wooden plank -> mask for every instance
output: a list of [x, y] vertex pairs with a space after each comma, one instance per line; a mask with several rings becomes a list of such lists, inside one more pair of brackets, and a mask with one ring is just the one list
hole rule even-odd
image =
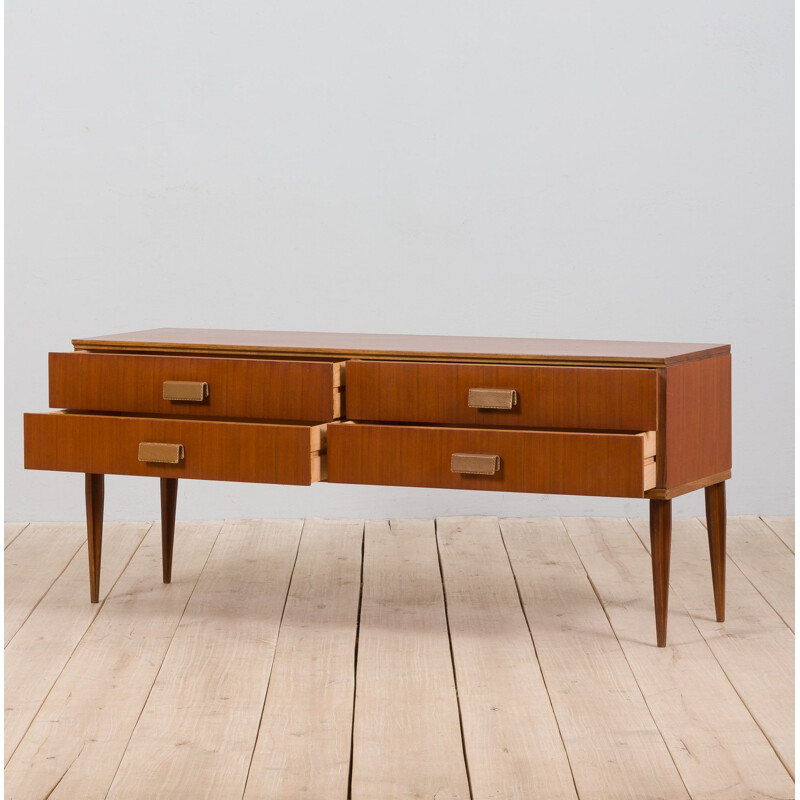
[[302, 521], [253, 520], [225, 522], [182, 618], [107, 796], [132, 800], [159, 797], [212, 798], [222, 800], [242, 797], [265, 696], [283, 609], [300, 538]]
[[106, 525], [100, 591], [100, 604], [89, 603], [87, 587], [88, 557], [86, 545], [82, 547], [36, 607], [5, 650], [5, 731], [4, 764], [10, 758], [71, 655], [96, 616], [108, 592], [122, 573], [150, 527], [150, 523], [111, 523]]
[[437, 520], [437, 534], [460, 705], [465, 749], [473, 797], [532, 800], [536, 798], [577, 798], [567, 757], [541, 673], [496, 518], [446, 518]]
[[792, 552], [795, 552], [795, 517], [780, 517], [770, 516], [761, 518]]
[[[576, 518], [563, 520], [594, 588], [600, 598], [640, 688], [691, 797], [718, 800], [744, 800], [748, 798], [793, 798], [795, 785], [762, 732], [735, 691], [674, 590], [670, 593], [669, 636], [666, 649], [656, 648], [654, 638], [650, 557], [626, 520]], [[704, 584], [713, 605], [709, 575]], [[673, 576], [682, 568], [676, 563], [672, 572]], [[673, 544], [682, 538], [675, 535]]]
[[436, 797], [448, 800], [470, 797], [462, 745], [440, 571], [437, 561], [435, 530], [432, 521], [366, 522], [362, 605], [359, 634], [353, 748], [352, 800], [386, 800]]
[[245, 800], [268, 797], [277, 800], [317, 800], [321, 798], [347, 800], [355, 669], [355, 652], [361, 577], [363, 521], [339, 521], [306, 520], [280, 630], [261, 724], [246, 785]]
[[86, 538], [86, 525], [81, 523], [65, 524], [33, 523], [5, 549], [4, 568], [4, 645], [8, 644], [40, 601], [73, 558]]
[[795, 594], [794, 589], [794, 556], [759, 517], [753, 516], [728, 517], [727, 536], [727, 551], [729, 556], [791, 630], [794, 631]]
[[159, 524], [152, 528], [108, 597], [95, 620], [75, 650], [4, 771], [6, 796], [22, 800], [67, 800], [78, 797], [84, 800], [104, 799], [190, 596], [222, 523], [178, 523], [176, 532], [175, 557], [171, 585], [161, 583], [161, 533]]
[[4, 523], [4, 548], [7, 548], [28, 525], [30, 523]]
[[521, 596], [538, 657], [581, 800], [617, 798], [690, 798], [605, 615], [560, 519], [501, 520], [501, 530]]
[[[727, 606], [725, 623], [716, 623], [711, 583], [706, 530], [698, 519], [675, 519], [674, 524], [671, 584], [692, 616], [697, 627], [741, 699], [765, 734], [788, 770], [794, 776], [794, 636], [770, 606], [729, 558], [727, 566]], [[649, 548], [648, 521], [639, 519], [630, 521], [643, 543]], [[775, 540], [788, 557], [782, 568], [793, 568], [793, 559], [787, 549]], [[729, 517], [729, 525], [738, 520]]]

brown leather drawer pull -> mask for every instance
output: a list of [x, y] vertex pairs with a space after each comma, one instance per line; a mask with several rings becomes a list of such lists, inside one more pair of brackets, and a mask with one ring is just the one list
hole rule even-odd
[[147, 462], [178, 464], [184, 457], [184, 446], [181, 444], [157, 443], [144, 442], [139, 444], [138, 453], [138, 461]]
[[499, 455], [470, 454], [460, 453], [455, 453], [451, 455], [451, 472], [465, 474], [488, 475], [496, 474], [500, 470], [501, 459]]
[[163, 381], [163, 399], [174, 401], [185, 401], [202, 402], [205, 398], [209, 396], [209, 387], [207, 382], [177, 381]]
[[517, 403], [517, 394], [516, 390], [491, 389], [471, 388], [468, 393], [468, 407], [473, 408], [494, 409], [511, 410]]

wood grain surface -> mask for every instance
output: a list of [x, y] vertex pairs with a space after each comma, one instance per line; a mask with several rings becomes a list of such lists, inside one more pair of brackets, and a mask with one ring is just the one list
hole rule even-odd
[[[49, 353], [49, 404], [51, 408], [93, 411], [325, 422], [339, 415], [339, 389], [334, 387], [334, 365], [330, 363], [232, 358], [202, 358], [187, 356], [126, 355], [83, 353]], [[209, 388], [208, 397], [201, 402], [173, 401], [163, 399], [164, 381], [183, 381], [206, 382]]]
[[673, 366], [666, 368], [666, 389], [663, 414], [664, 438], [663, 451], [664, 487], [668, 488], [684, 484], [731, 469], [732, 462], [731, 441], [731, 355], [721, 355], [701, 361]]
[[459, 713], [452, 667], [442, 584], [436, 554], [435, 528], [431, 520], [365, 523], [364, 580], [360, 621], [353, 740], [352, 800], [394, 800], [398, 798], [438, 797], [442, 800], [468, 800], [470, 795], [459, 727]]
[[506, 800], [529, 800], [536, 797], [551, 800], [573, 800], [578, 797], [570, 765], [521, 605], [515, 579], [494, 518], [451, 518], [437, 518], [437, 534], [465, 747], [473, 798], [502, 798]]
[[301, 520], [276, 521], [258, 520], [225, 522], [174, 635], [108, 794], [109, 800], [150, 800], [161, 797], [202, 798], [217, 800], [241, 800], [263, 708], [278, 633], [300, 538]]
[[[181, 478], [291, 484], [308, 484], [319, 479], [319, 453], [324, 426], [144, 418], [61, 413], [25, 414], [25, 467], [30, 468], [102, 474], [140, 475], [163, 478]], [[141, 442], [184, 444], [185, 458], [175, 465], [138, 461], [138, 447]]]
[[[420, 363], [364, 361], [354, 360], [347, 364], [347, 418], [354, 420], [430, 423], [457, 425], [562, 428], [639, 431], [655, 430], [657, 425], [657, 374], [655, 370], [604, 368]], [[518, 403], [508, 410], [477, 409], [468, 407], [468, 391], [475, 389], [515, 389]]]
[[[569, 433], [542, 431], [473, 429], [332, 423], [328, 427], [328, 478], [329, 482], [589, 495], [642, 497], [648, 487], [645, 483], [645, 445], [652, 439], [644, 434]], [[450, 466], [452, 453], [499, 455], [501, 459], [500, 471], [490, 476], [453, 473]]]
[[244, 794], [245, 800], [319, 800], [347, 800], [355, 677], [356, 633], [360, 598], [363, 521], [306, 519], [284, 611], [263, 712]]
[[5, 770], [5, 795], [16, 800], [104, 800], [117, 770], [184, 610], [220, 529], [222, 523], [196, 522], [178, 524], [178, 558], [171, 586], [153, 580], [160, 572], [161, 550], [159, 526], [154, 524], [68, 661]]
[[72, 343], [76, 349], [90, 350], [216, 353], [348, 358], [373, 357], [409, 359], [486, 361], [625, 364], [631, 366], [657, 366], [704, 358], [717, 353], [729, 352], [730, 346], [726, 344], [667, 343], [556, 339], [490, 338], [412, 335], [202, 329], [160, 328], [150, 330], [74, 339]]

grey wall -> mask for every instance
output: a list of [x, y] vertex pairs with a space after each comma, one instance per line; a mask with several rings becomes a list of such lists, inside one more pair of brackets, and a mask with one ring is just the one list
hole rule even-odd
[[[163, 326], [182, 326], [731, 342], [734, 356], [734, 477], [729, 487], [730, 512], [788, 514], [793, 508], [793, 4], [787, 0], [568, 1], [479, 3], [270, 1], [109, 3], [8, 0], [7, 25], [6, 519], [25, 520], [82, 518], [82, 476], [22, 471], [22, 412], [47, 408], [46, 353], [70, 348], [71, 337]], [[644, 514], [644, 502], [324, 485], [296, 488], [185, 482], [178, 512], [184, 518], [246, 516], [419, 516], [458, 513], [520, 514]], [[158, 514], [157, 483], [139, 478], [112, 478], [105, 492], [108, 518], [153, 518]], [[678, 500], [675, 513], [699, 513], [701, 494]]]

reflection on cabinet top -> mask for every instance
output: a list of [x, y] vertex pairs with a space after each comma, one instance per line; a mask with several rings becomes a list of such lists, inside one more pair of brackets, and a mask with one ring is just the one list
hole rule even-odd
[[581, 364], [659, 367], [701, 359], [729, 352], [730, 344], [673, 343], [545, 339], [377, 334], [170, 328], [158, 329], [75, 339], [72, 343], [76, 350], [115, 352], [144, 352], [241, 355], [266, 357], [277, 355], [310, 358], [354, 358], [522, 363]]

